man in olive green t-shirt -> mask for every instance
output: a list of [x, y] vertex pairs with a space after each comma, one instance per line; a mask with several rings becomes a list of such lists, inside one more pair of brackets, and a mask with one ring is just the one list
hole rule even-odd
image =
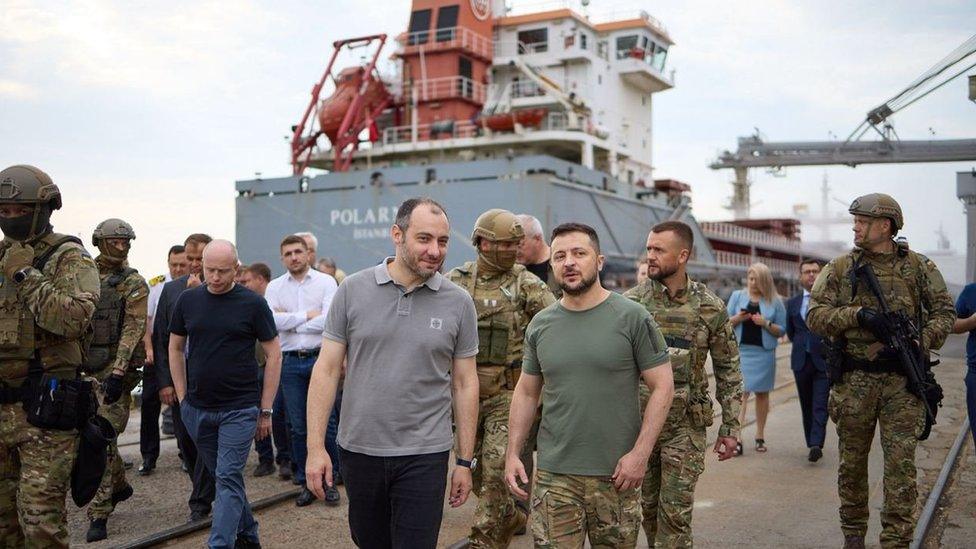
[[[604, 260], [595, 231], [587, 225], [568, 223], [554, 228], [551, 246], [551, 261], [555, 277], [564, 293], [560, 301], [537, 314], [527, 328], [521, 377], [514, 391], [509, 422], [509, 443], [506, 453], [506, 482], [513, 494], [523, 499], [529, 498], [523, 487], [529, 482], [519, 455], [533, 421], [541, 395], [545, 402], [537, 443], [538, 471], [531, 504], [534, 517], [532, 526], [536, 547], [582, 546], [586, 537], [592, 546], [635, 547], [641, 523], [640, 489], [647, 463], [665, 421], [673, 395], [673, 380], [665, 340], [644, 306], [604, 289], [598, 279]], [[637, 390], [641, 381], [652, 391], [642, 421]]]

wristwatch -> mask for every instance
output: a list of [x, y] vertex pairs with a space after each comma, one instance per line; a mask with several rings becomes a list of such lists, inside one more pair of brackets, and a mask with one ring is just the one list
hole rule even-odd
[[465, 467], [472, 470], [476, 468], [478, 461], [476, 457], [469, 461], [458, 457], [456, 460], [456, 465], [458, 466]]
[[261, 417], [268, 418], [272, 417], [273, 413], [273, 409], [271, 408], [267, 408], [265, 409], [261, 409], [260, 412]]
[[29, 273], [31, 267], [27, 266], [15, 272], [13, 276], [13, 281], [18, 284], [22, 283], [27, 277]]

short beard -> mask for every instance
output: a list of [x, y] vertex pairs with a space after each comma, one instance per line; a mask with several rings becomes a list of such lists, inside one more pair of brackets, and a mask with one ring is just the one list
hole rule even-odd
[[561, 282], [559, 285], [563, 293], [574, 296], [578, 296], [581, 295], [591, 288], [596, 282], [598, 277], [595, 273], [591, 278], [581, 277], [581, 283], [576, 287], [571, 287]]
[[290, 274], [294, 275], [301, 274], [310, 270], [309, 265], [306, 263], [303, 267], [297, 270], [293, 270], [290, 268], [288, 269]]
[[660, 282], [673, 275], [678, 272], [678, 266], [674, 266], [669, 269], [662, 267], [658, 267], [658, 273], [653, 275], [648, 271], [648, 277], [653, 280]]
[[404, 265], [416, 276], [425, 281], [429, 279], [440, 270], [440, 263], [437, 268], [436, 268], [428, 272], [420, 266], [418, 258], [413, 257], [405, 245], [398, 245], [398, 250], [401, 256], [404, 261]]

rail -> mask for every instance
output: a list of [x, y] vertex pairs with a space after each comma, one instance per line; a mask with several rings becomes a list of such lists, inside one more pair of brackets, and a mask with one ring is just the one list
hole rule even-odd
[[958, 465], [960, 452], [969, 435], [971, 426], [968, 417], [965, 417], [955, 441], [948, 454], [941, 470], [919, 517], [910, 549], [916, 549], [922, 547], [926, 537], [935, 518], [950, 476]]
[[465, 27], [452, 27], [403, 33], [397, 37], [399, 47], [397, 51], [398, 55], [416, 52], [422, 48], [425, 53], [441, 50], [456, 49], [462, 49], [487, 59], [491, 59], [493, 55], [493, 42], [490, 38], [477, 33]]
[[416, 90], [418, 99], [422, 101], [432, 101], [459, 98], [467, 99], [479, 104], [484, 104], [486, 97], [486, 89], [485, 85], [470, 78], [462, 76], [449, 76], [416, 81], [413, 85]]
[[[455, 121], [452, 125], [451, 121], [432, 124], [420, 124], [416, 126], [416, 142], [476, 137], [482, 134], [479, 125], [470, 121]], [[414, 127], [409, 125], [384, 128], [380, 143], [384, 146], [413, 142]], [[568, 118], [564, 112], [550, 112], [543, 120], [537, 131], [561, 131], [568, 129]], [[527, 131], [535, 131], [531, 129]]]
[[801, 247], [798, 241], [756, 230], [728, 223], [718, 222], [700, 222], [699, 225], [706, 236], [754, 245], [765, 245], [788, 249], [797, 253], [801, 253]]
[[798, 264], [791, 261], [774, 258], [756, 256], [734, 252], [724, 251], [714, 251], [716, 262], [723, 266], [736, 267], [746, 269], [754, 263], [761, 262], [767, 265], [774, 273], [786, 276], [794, 276], [798, 268]]

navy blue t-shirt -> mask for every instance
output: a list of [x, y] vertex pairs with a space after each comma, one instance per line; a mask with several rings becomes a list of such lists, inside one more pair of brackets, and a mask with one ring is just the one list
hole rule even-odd
[[255, 356], [255, 341], [270, 341], [277, 336], [273, 315], [264, 297], [236, 283], [231, 290], [223, 294], [213, 294], [203, 285], [183, 292], [175, 304], [170, 325], [170, 333], [187, 337], [187, 399], [193, 407], [216, 411], [236, 410], [260, 405], [261, 390], [258, 366]]
[[[965, 286], [957, 299], [956, 306], [956, 313], [959, 318], [967, 318], [976, 313], [976, 283], [972, 283]], [[976, 330], [970, 330], [967, 341], [967, 364], [971, 367], [976, 368]]]

